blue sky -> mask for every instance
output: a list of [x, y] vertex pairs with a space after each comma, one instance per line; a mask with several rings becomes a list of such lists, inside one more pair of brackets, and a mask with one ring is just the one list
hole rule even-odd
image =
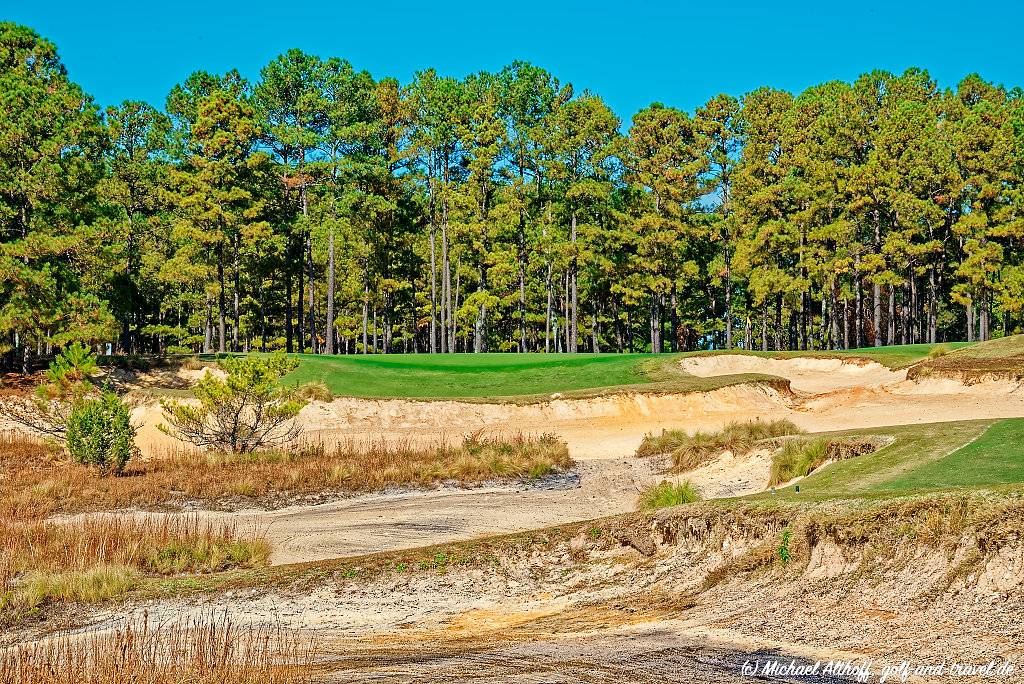
[[744, 0], [687, 2], [562, 2], [530, 3], [398, 1], [332, 2], [324, 0], [132, 2], [18, 2], [0, 0], [0, 18], [27, 24], [56, 43], [72, 76], [103, 105], [139, 98], [161, 106], [169, 89], [197, 68], [220, 72], [233, 67], [255, 79], [262, 65], [292, 46], [323, 56], [340, 56], [378, 76], [394, 76], [407, 83], [417, 70], [429, 67], [457, 77], [477, 70], [495, 70], [515, 59], [525, 59], [548, 69], [563, 81], [597, 92], [625, 119], [654, 100], [691, 110], [720, 91], [738, 95], [765, 84], [796, 91], [830, 79], [850, 80], [874, 67], [899, 72], [910, 66], [924, 67], [946, 87], [972, 72], [1008, 86], [1024, 84], [1024, 51], [1019, 44], [1024, 4], [998, 0], [986, 3], [932, 2], [748, 2]]

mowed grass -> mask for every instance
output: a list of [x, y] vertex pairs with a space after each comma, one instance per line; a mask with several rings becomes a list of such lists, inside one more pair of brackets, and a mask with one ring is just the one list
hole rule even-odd
[[465, 354], [324, 355], [299, 354], [300, 366], [284, 379], [287, 385], [323, 384], [333, 395], [366, 398], [538, 400], [549, 398], [553, 394], [581, 397], [628, 391], [659, 393], [707, 391], [734, 384], [778, 380], [766, 375], [746, 374], [702, 378], [686, 373], [679, 368], [679, 359], [689, 356], [709, 354], [747, 354], [781, 358], [835, 358], [872, 360], [892, 368], [902, 368], [926, 359], [937, 347], [947, 350], [962, 348], [966, 343], [951, 343], [940, 345], [921, 344], [833, 351], [708, 351], [671, 354], [520, 354], [505, 353]]
[[957, 378], [968, 383], [976, 382], [992, 378], [1016, 381], [1024, 380], [1024, 335], [1015, 335], [978, 343], [962, 348], [951, 349], [948, 353], [926, 360], [910, 369], [907, 376], [912, 379], [922, 379], [937, 375]]
[[324, 383], [334, 395], [354, 397], [431, 398], [503, 397], [554, 393], [611, 386], [645, 384], [653, 381], [643, 367], [649, 355], [579, 354], [561, 355], [488, 353], [484, 354], [351, 355], [339, 356], [299, 355], [301, 365], [284, 380], [288, 384], [302, 384], [319, 381]]
[[339, 356], [299, 355], [300, 366], [283, 380], [287, 385], [322, 383], [335, 395], [364, 398], [453, 399], [548, 399], [554, 394], [570, 396], [593, 396], [617, 391], [681, 392], [706, 391], [741, 382], [773, 380], [769, 376], [746, 374], [716, 378], [700, 378], [683, 372], [678, 366], [679, 354], [486, 354], [343, 355]]
[[815, 435], [830, 438], [883, 438], [891, 440], [890, 444], [874, 452], [834, 463], [815, 471], [799, 482], [800, 493], [792, 486], [770, 493], [757, 494], [755, 498], [780, 497], [785, 499], [884, 498], [920, 491], [949, 490], [965, 488], [999, 488], [1024, 484], [1024, 419], [1007, 419], [952, 422], [853, 430]]
[[979, 437], [948, 455], [914, 469], [879, 486], [883, 490], [935, 489], [953, 487], [969, 487], [1011, 484], [1024, 482], [1024, 419], [1009, 419], [999, 421], [989, 426]]
[[859, 359], [873, 361], [892, 369], [901, 369], [926, 360], [934, 354], [975, 346], [974, 343], [960, 342], [898, 345], [878, 347], [867, 347], [844, 350], [812, 351], [783, 351], [733, 350], [729, 351], [721, 350], [685, 353], [686, 356], [717, 354], [744, 354], [779, 359], [809, 358], [858, 360]]

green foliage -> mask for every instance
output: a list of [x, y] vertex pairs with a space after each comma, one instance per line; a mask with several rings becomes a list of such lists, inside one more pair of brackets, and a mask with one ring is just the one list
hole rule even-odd
[[[626, 132], [607, 103], [524, 61], [457, 79], [426, 68], [409, 83], [374, 78], [340, 58], [324, 58], [292, 48], [266, 65], [252, 84], [233, 69], [219, 75], [198, 70], [170, 91], [163, 111], [132, 100], [101, 112], [67, 73], [54, 45], [26, 27], [5, 22], [0, 25], [0, 350], [3, 365], [29, 373], [40, 350], [81, 342], [114, 344], [118, 353], [299, 352], [673, 351], [698, 349], [829, 350], [989, 338], [1019, 332], [1024, 310], [1024, 98], [973, 74], [947, 89], [916, 67], [899, 74], [873, 70], [848, 83], [832, 81], [795, 94], [767, 87], [741, 95], [718, 94], [691, 113], [656, 103], [636, 113]], [[429, 396], [459, 396], [459, 387]]]
[[281, 385], [280, 380], [298, 365], [295, 359], [278, 354], [269, 356], [228, 357], [218, 361], [219, 368], [227, 374], [223, 380], [208, 371], [192, 390], [199, 405], [165, 400], [161, 402], [168, 423], [159, 427], [165, 432], [200, 447], [238, 454], [246, 454], [264, 448], [290, 445], [299, 434], [299, 428], [294, 420], [307, 401], [297, 397], [294, 391]]
[[779, 558], [783, 565], [786, 565], [791, 561], [792, 555], [790, 548], [790, 544], [792, 540], [792, 531], [787, 527], [782, 531], [781, 540], [777, 552]]
[[674, 483], [665, 481], [647, 488], [640, 494], [637, 505], [640, 510], [651, 510], [691, 503], [698, 501], [702, 498], [699, 491], [688, 480], [680, 483]]
[[66, 438], [67, 447], [73, 459], [80, 463], [97, 467], [104, 474], [120, 474], [130, 458], [137, 450], [134, 442], [135, 430], [131, 423], [129, 408], [115, 393], [106, 391], [98, 398], [85, 399], [77, 404], [71, 412], [68, 419]]

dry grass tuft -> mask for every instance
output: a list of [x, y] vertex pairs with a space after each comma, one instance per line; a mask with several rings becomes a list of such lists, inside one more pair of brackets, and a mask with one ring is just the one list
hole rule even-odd
[[305, 497], [352, 492], [376, 491], [389, 486], [424, 486], [446, 481], [468, 483], [503, 478], [535, 479], [573, 466], [566, 444], [554, 436], [501, 438], [470, 435], [462, 443], [421, 447], [405, 442], [344, 443], [332, 448], [313, 443], [292, 451], [276, 451], [244, 455], [212, 454], [193, 450], [172, 452], [146, 461], [133, 462], [123, 476], [102, 478], [88, 468], [61, 460], [54, 450], [27, 440], [0, 442], [0, 515], [16, 518], [30, 511], [41, 515], [134, 507], [175, 507], [186, 501], [199, 501], [217, 505], [239, 499], [265, 506], [287, 505]]
[[311, 401], [330, 402], [334, 399], [334, 395], [323, 381], [312, 381], [301, 386], [296, 389], [296, 394], [299, 398]]
[[639, 496], [637, 506], [639, 510], [652, 510], [692, 503], [701, 500], [702, 496], [697, 488], [689, 481], [674, 483], [664, 481], [646, 488]]
[[315, 652], [309, 644], [278, 628], [236, 626], [225, 616], [193, 620], [183, 625], [153, 626], [144, 621], [127, 625], [115, 631], [61, 636], [47, 640], [0, 650], [0, 684], [179, 684], [186, 682], [197, 684], [302, 684], [313, 681]]
[[731, 422], [718, 432], [708, 433], [699, 431], [691, 435], [681, 430], [664, 431], [659, 435], [646, 435], [636, 452], [636, 457], [661, 456], [668, 455], [671, 460], [671, 469], [676, 472], [684, 472], [696, 469], [726, 451], [739, 455], [754, 449], [758, 442], [783, 436], [802, 433], [799, 428], [789, 420], [782, 419], [773, 421]]
[[824, 437], [813, 439], [799, 439], [789, 440], [773, 453], [772, 458], [769, 485], [773, 487], [800, 477], [806, 477], [826, 463], [853, 458], [876, 451], [882, 445], [878, 440], [866, 439], [832, 439]]
[[0, 621], [15, 619], [51, 601], [98, 602], [122, 594], [135, 586], [144, 574], [169, 575], [184, 573], [210, 573], [229, 569], [262, 566], [268, 562], [270, 546], [259, 534], [240, 538], [233, 524], [201, 523], [197, 516], [178, 518], [124, 518], [111, 515], [97, 515], [70, 522], [0, 518]]

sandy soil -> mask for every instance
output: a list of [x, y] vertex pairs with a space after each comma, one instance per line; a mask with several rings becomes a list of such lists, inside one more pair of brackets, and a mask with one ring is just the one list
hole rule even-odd
[[[632, 455], [645, 434], [665, 429], [714, 430], [731, 421], [788, 418], [809, 432], [943, 421], [1024, 416], [1024, 391], [1018, 383], [994, 381], [967, 386], [952, 380], [906, 381], [904, 371], [893, 371], [876, 363], [821, 359], [776, 360], [744, 355], [718, 355], [683, 359], [684, 370], [698, 376], [716, 376], [755, 372], [775, 375], [790, 380], [792, 394], [757, 385], [738, 385], [703, 393], [654, 395], [630, 394], [587, 399], [558, 399], [526, 406], [445, 401], [367, 400], [347, 398], [309, 404], [300, 416], [307, 438], [327, 441], [396, 438], [419, 442], [454, 439], [478, 430], [496, 434], [538, 434], [551, 431], [566, 440], [575, 460], [622, 458]], [[135, 409], [135, 421], [140, 425], [139, 442], [145, 453], [155, 454], [178, 444], [156, 428], [163, 418], [159, 406], [152, 403]]]
[[[761, 385], [738, 385], [709, 392], [680, 395], [622, 395], [580, 400], [562, 399], [529, 405], [346, 399], [309, 404], [300, 415], [306, 438], [328, 441], [389, 438], [426, 443], [442, 439], [456, 440], [476, 430], [497, 434], [554, 432], [567, 441], [572, 456], [580, 463], [578, 484], [549, 489], [509, 486], [371, 495], [321, 505], [296, 507], [269, 512], [243, 511], [231, 515], [257, 522], [274, 546], [274, 563], [289, 563], [425, 545], [482, 535], [516, 531], [633, 510], [639, 489], [663, 478], [648, 465], [631, 457], [645, 434], [666, 429], [713, 430], [730, 421], [787, 418], [808, 432], [968, 419], [1024, 416], [1024, 390], [1014, 383], [992, 382], [966, 386], [951, 380], [907, 381], [903, 370], [894, 372], [876, 363], [815, 359], [776, 360], [740, 355], [685, 358], [684, 370], [702, 376], [758, 372], [782, 376], [792, 382], [792, 394]], [[770, 469], [768, 453], [756, 452], [738, 457], [729, 454], [686, 476], [709, 498], [739, 496], [765, 490]], [[162, 417], [158, 406], [151, 404], [135, 409], [141, 446], [152, 455], [179, 445], [156, 428]]]
[[[416, 547], [549, 526], [567, 522], [604, 517], [634, 510], [639, 490], [660, 478], [648, 460], [631, 458], [586, 461], [575, 472], [536, 483], [495, 485], [472, 488], [447, 487], [433, 490], [364, 495], [319, 505], [289, 507], [271, 511], [243, 510], [228, 513], [199, 511], [203, 518], [234, 521], [240, 530], [256, 530], [267, 538], [273, 548], [271, 563], [282, 564], [319, 560]], [[195, 512], [136, 514], [155, 517], [195, 514]]]
[[[807, 562], [788, 568], [779, 565], [748, 573], [734, 569], [710, 584], [706, 580], [735, 559], [777, 538], [777, 530], [735, 527], [664, 510], [660, 522], [638, 525], [636, 534], [652, 545], [646, 556], [608, 532], [597, 539], [585, 534], [550, 545], [511, 547], [488, 565], [433, 571], [386, 571], [363, 580], [338, 573], [319, 576], [311, 586], [232, 590], [221, 594], [114, 606], [91, 615], [93, 628], [106, 629], [143, 616], [157, 624], [229, 612], [238, 624], [280, 625], [317, 638], [324, 659], [342, 670], [326, 681], [408, 682], [618, 682], [743, 681], [742, 663], [756, 658], [874, 660], [875, 683], [882, 667], [908, 659], [920, 664], [954, 661], [976, 663], [1024, 657], [1024, 632], [1017, 615], [1024, 607], [1024, 550], [1014, 536], [969, 576], [947, 581], [969, 544], [950, 557], [945, 549], [921, 547], [863, 564], [871, 545], [841, 548], [828, 538], [815, 543]], [[836, 682], [829, 678], [764, 678], [773, 681]], [[1022, 681], [1020, 669], [1015, 675], [994, 681]]]

